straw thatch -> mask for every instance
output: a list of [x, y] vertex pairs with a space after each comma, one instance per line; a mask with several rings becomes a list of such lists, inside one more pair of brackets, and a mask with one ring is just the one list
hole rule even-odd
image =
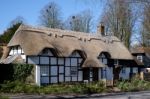
[[110, 58], [115, 59], [121, 59], [128, 60], [132, 60], [133, 58], [129, 51], [127, 49], [120, 41], [120, 40], [113, 36], [102, 36], [99, 34], [90, 34], [79, 32], [70, 31], [66, 30], [55, 29], [40, 27], [33, 27], [25, 25], [21, 25], [11, 40], [8, 45], [8, 47], [19, 45], [21, 46], [24, 51], [25, 55], [38, 55], [43, 49], [48, 48], [54, 49], [57, 53], [58, 56], [65, 57], [70, 56], [73, 51], [78, 50], [86, 53], [85, 62], [83, 63], [83, 67], [94, 65], [95, 67], [99, 67], [103, 64], [99, 62], [97, 58], [101, 52], [106, 52], [110, 54]]
[[10, 48], [6, 46], [2, 46], [3, 50], [3, 54], [0, 60], [1, 61], [8, 57], [9, 51], [10, 53]]
[[150, 47], [136, 47], [138, 48], [133, 48], [130, 50], [132, 54], [145, 54], [143, 53], [148, 54], [150, 55]]

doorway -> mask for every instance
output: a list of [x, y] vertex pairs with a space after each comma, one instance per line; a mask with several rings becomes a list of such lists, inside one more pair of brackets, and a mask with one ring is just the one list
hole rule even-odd
[[90, 67], [91, 68], [84, 68], [83, 71], [83, 81], [87, 80], [88, 82], [97, 81], [98, 81], [98, 68], [94, 68]]

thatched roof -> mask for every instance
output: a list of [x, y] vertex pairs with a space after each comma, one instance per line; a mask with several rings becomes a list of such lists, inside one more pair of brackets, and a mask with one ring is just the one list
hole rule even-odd
[[38, 55], [43, 49], [47, 48], [51, 48], [55, 50], [56, 50], [58, 56], [66, 57], [70, 55], [73, 51], [78, 50], [86, 53], [86, 59], [84, 63], [83, 64], [85, 68], [87, 64], [92, 64], [97, 65], [94, 67], [98, 67], [103, 64], [101, 62], [100, 64], [97, 58], [101, 52], [106, 52], [110, 55], [112, 59], [117, 59], [132, 60], [133, 58], [132, 56], [126, 47], [120, 41], [120, 40], [113, 36], [102, 36], [99, 34], [91, 34], [79, 32], [71, 31], [67, 30], [55, 29], [40, 27], [33, 27], [25, 25], [21, 25], [14, 35], [10, 42], [9, 41], [8, 47], [19, 45], [21, 46], [24, 51], [25, 55]]
[[3, 54], [1, 58], [0, 57], [0, 61], [1, 61], [7, 58], [10, 51], [10, 48], [5, 45], [6, 46], [2, 46], [3, 50], [2, 54], [3, 52]]
[[149, 54], [150, 56], [150, 47], [138, 47], [136, 48], [132, 48], [131, 51], [132, 54]]
[[0, 64], [4, 64], [17, 63], [24, 63], [23, 59], [22, 59], [21, 55], [19, 55], [15, 54], [17, 55], [8, 56], [7, 58], [0, 61]]

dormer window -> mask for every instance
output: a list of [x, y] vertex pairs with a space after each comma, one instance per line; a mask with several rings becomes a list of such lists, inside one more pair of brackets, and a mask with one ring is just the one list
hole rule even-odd
[[105, 54], [101, 53], [103, 54], [99, 54], [101, 55], [97, 58], [104, 64], [107, 65], [108, 64], [107, 60], [107, 56], [106, 58]]
[[44, 55], [48, 55], [49, 53], [49, 49], [44, 49], [43, 52]]
[[51, 49], [47, 48], [45, 48], [42, 52], [41, 54], [43, 55], [54, 56]]
[[143, 62], [143, 58], [142, 55], [138, 55], [137, 57], [137, 61], [138, 60], [141, 62]]

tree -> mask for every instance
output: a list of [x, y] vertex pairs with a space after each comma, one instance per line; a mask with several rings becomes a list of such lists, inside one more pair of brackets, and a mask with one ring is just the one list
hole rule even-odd
[[135, 15], [133, 15], [132, 5], [124, 0], [107, 0], [110, 2], [107, 2], [106, 11], [105, 11], [101, 20], [105, 25], [108, 32], [113, 34], [113, 35], [118, 37], [126, 46], [127, 47], [129, 48], [130, 47], [132, 32], [135, 22], [137, 18], [137, 16]]
[[66, 27], [71, 30], [76, 31], [84, 32], [89, 33], [91, 29], [92, 21], [92, 15], [90, 11], [91, 10], [87, 10], [83, 11], [75, 15], [73, 15], [68, 18], [68, 22], [66, 23], [68, 23]]
[[12, 21], [9, 28], [5, 31], [4, 32], [1, 36], [0, 34], [0, 43], [6, 44], [9, 43], [10, 39], [11, 39], [15, 32], [23, 22], [25, 20], [23, 18], [19, 17], [18, 17]]
[[143, 16], [144, 14], [143, 18], [142, 27], [141, 35], [142, 39], [142, 45], [145, 46], [150, 46], [150, 12], [149, 14], [150, 10], [150, 3], [147, 3], [144, 8]]
[[58, 5], [56, 3], [52, 2], [51, 2], [47, 5], [41, 10], [40, 17], [39, 17], [41, 25], [52, 28], [62, 28], [61, 15], [60, 9]]

